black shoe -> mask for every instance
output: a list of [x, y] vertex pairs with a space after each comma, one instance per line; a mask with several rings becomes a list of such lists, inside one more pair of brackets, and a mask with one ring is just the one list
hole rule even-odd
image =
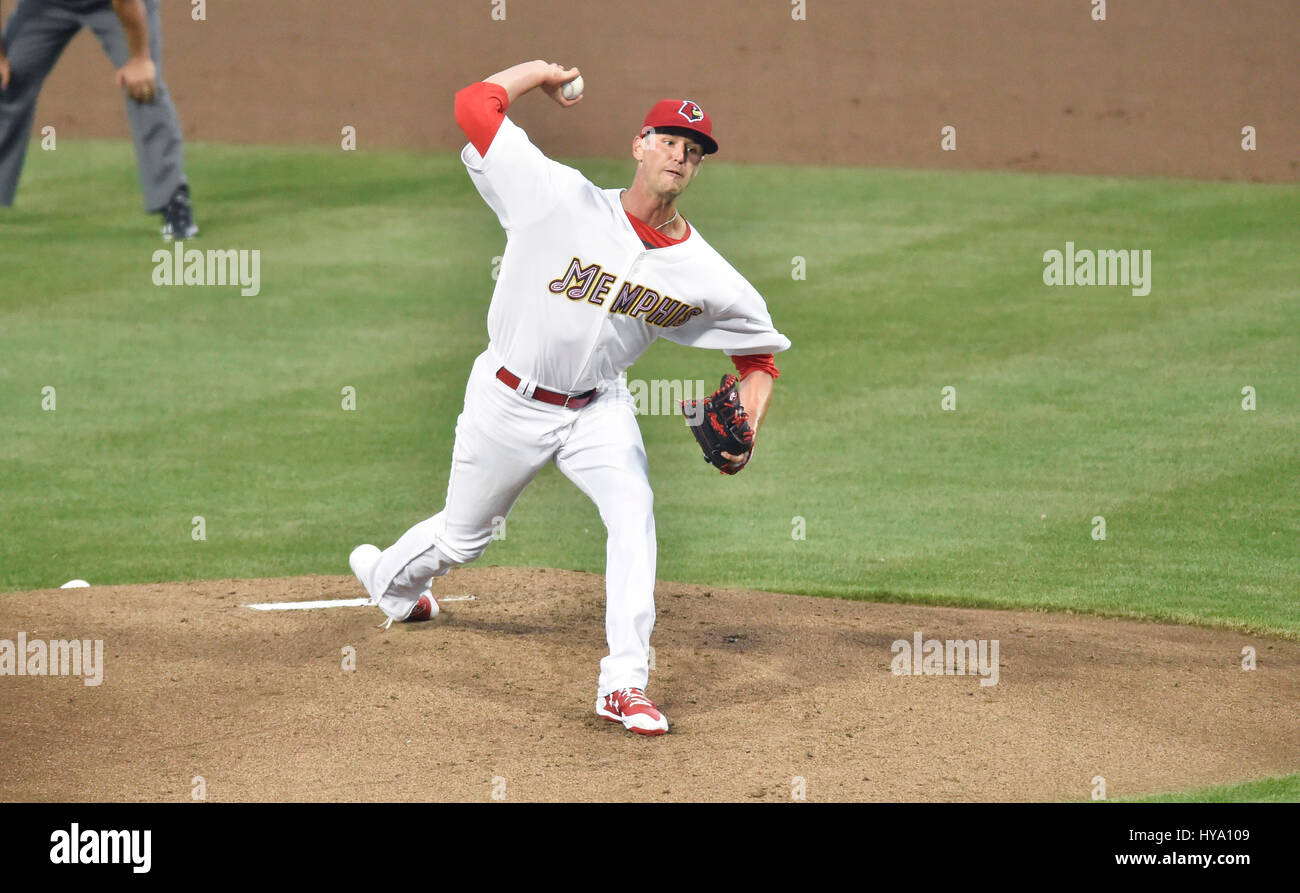
[[198, 234], [199, 228], [194, 219], [190, 198], [188, 184], [182, 183], [175, 191], [168, 203], [161, 212], [163, 216], [162, 236], [165, 242], [188, 239]]

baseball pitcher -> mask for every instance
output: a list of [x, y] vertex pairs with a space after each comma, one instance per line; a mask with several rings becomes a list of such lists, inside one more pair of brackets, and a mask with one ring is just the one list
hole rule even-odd
[[505, 114], [519, 97], [538, 87], [565, 109], [582, 100], [562, 89], [580, 76], [578, 70], [537, 61], [518, 64], [456, 94], [455, 118], [469, 140], [460, 156], [484, 201], [495, 212], [508, 239], [488, 313], [488, 345], [473, 364], [457, 424], [445, 508], [413, 527], [385, 551], [365, 544], [352, 551], [350, 566], [389, 622], [428, 619], [440, 610], [430, 588], [436, 577], [481, 555], [493, 537], [494, 519], [505, 517], [526, 485], [550, 461], [596, 504], [607, 531], [606, 632], [609, 654], [600, 662], [595, 713], [642, 735], [667, 733], [668, 721], [646, 695], [650, 638], [655, 618], [656, 539], [647, 458], [624, 372], [657, 338], [725, 352], [738, 368], [708, 400], [685, 407], [707, 458], [725, 473], [736, 474], [748, 461], [778, 376], [772, 357], [791, 342], [774, 328], [762, 297], [681, 214], [677, 202], [717, 146], [710, 117], [691, 99], [663, 100], [652, 107], [630, 144], [636, 171], [628, 188], [601, 189], [574, 169], [548, 159]]

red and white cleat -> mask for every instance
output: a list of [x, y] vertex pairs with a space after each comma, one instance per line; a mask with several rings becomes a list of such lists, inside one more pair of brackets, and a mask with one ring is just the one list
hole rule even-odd
[[[354, 574], [371, 597], [371, 605], [377, 605], [379, 601], [371, 591], [373, 585], [372, 574], [382, 555], [381, 550], [371, 544], [364, 544], [355, 548], [349, 556], [349, 563]], [[440, 613], [440, 606], [436, 598], [432, 596], [431, 589], [426, 589], [419, 597], [405, 618], [400, 622], [419, 622], [431, 620]], [[385, 621], [376, 628], [388, 629], [396, 618], [387, 614]]]
[[596, 714], [609, 721], [622, 723], [626, 729], [635, 733], [650, 736], [662, 735], [670, 731], [667, 719], [646, 696], [641, 688], [625, 688], [613, 692], [596, 701]]
[[437, 601], [432, 595], [431, 590], [426, 590], [419, 598], [410, 614], [403, 622], [409, 623], [427, 621], [440, 614], [440, 607]]

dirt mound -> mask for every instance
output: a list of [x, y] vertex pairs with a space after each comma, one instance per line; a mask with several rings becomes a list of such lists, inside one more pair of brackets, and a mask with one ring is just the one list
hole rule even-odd
[[[0, 676], [0, 800], [184, 801], [202, 778], [208, 800], [489, 800], [495, 792], [510, 800], [789, 800], [800, 778], [809, 800], [1077, 800], [1091, 797], [1094, 776], [1103, 776], [1109, 797], [1243, 780], [1300, 768], [1293, 706], [1300, 701], [1300, 644], [1225, 631], [1073, 616], [874, 604], [663, 583], [658, 587], [655, 665], [649, 691], [674, 724], [670, 736], [644, 740], [594, 716], [595, 677], [603, 646], [603, 577], [541, 569], [467, 568], [452, 573], [439, 587], [440, 597], [474, 595], [476, 600], [450, 601], [435, 622], [377, 630], [378, 611], [367, 607], [264, 613], [242, 606], [252, 602], [355, 598], [359, 589], [351, 577], [312, 577], [46, 590], [0, 595], [0, 640], [103, 640], [103, 678], [97, 687], [74, 677]], [[894, 641], [911, 642], [918, 631], [925, 639], [998, 640], [998, 682], [984, 686], [977, 675], [894, 675]], [[1242, 671], [1240, 653], [1247, 644], [1258, 652], [1258, 670]], [[343, 667], [353, 648], [356, 669]]]

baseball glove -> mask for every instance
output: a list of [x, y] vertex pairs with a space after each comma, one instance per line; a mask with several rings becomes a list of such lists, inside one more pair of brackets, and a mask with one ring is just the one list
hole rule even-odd
[[[690, 427], [704, 453], [704, 459], [725, 474], [736, 474], [748, 463], [753, 446], [754, 433], [738, 395], [738, 378], [729, 373], [723, 377], [719, 389], [703, 400], [683, 401], [681, 405]], [[723, 456], [723, 452], [744, 457], [738, 465]]]

